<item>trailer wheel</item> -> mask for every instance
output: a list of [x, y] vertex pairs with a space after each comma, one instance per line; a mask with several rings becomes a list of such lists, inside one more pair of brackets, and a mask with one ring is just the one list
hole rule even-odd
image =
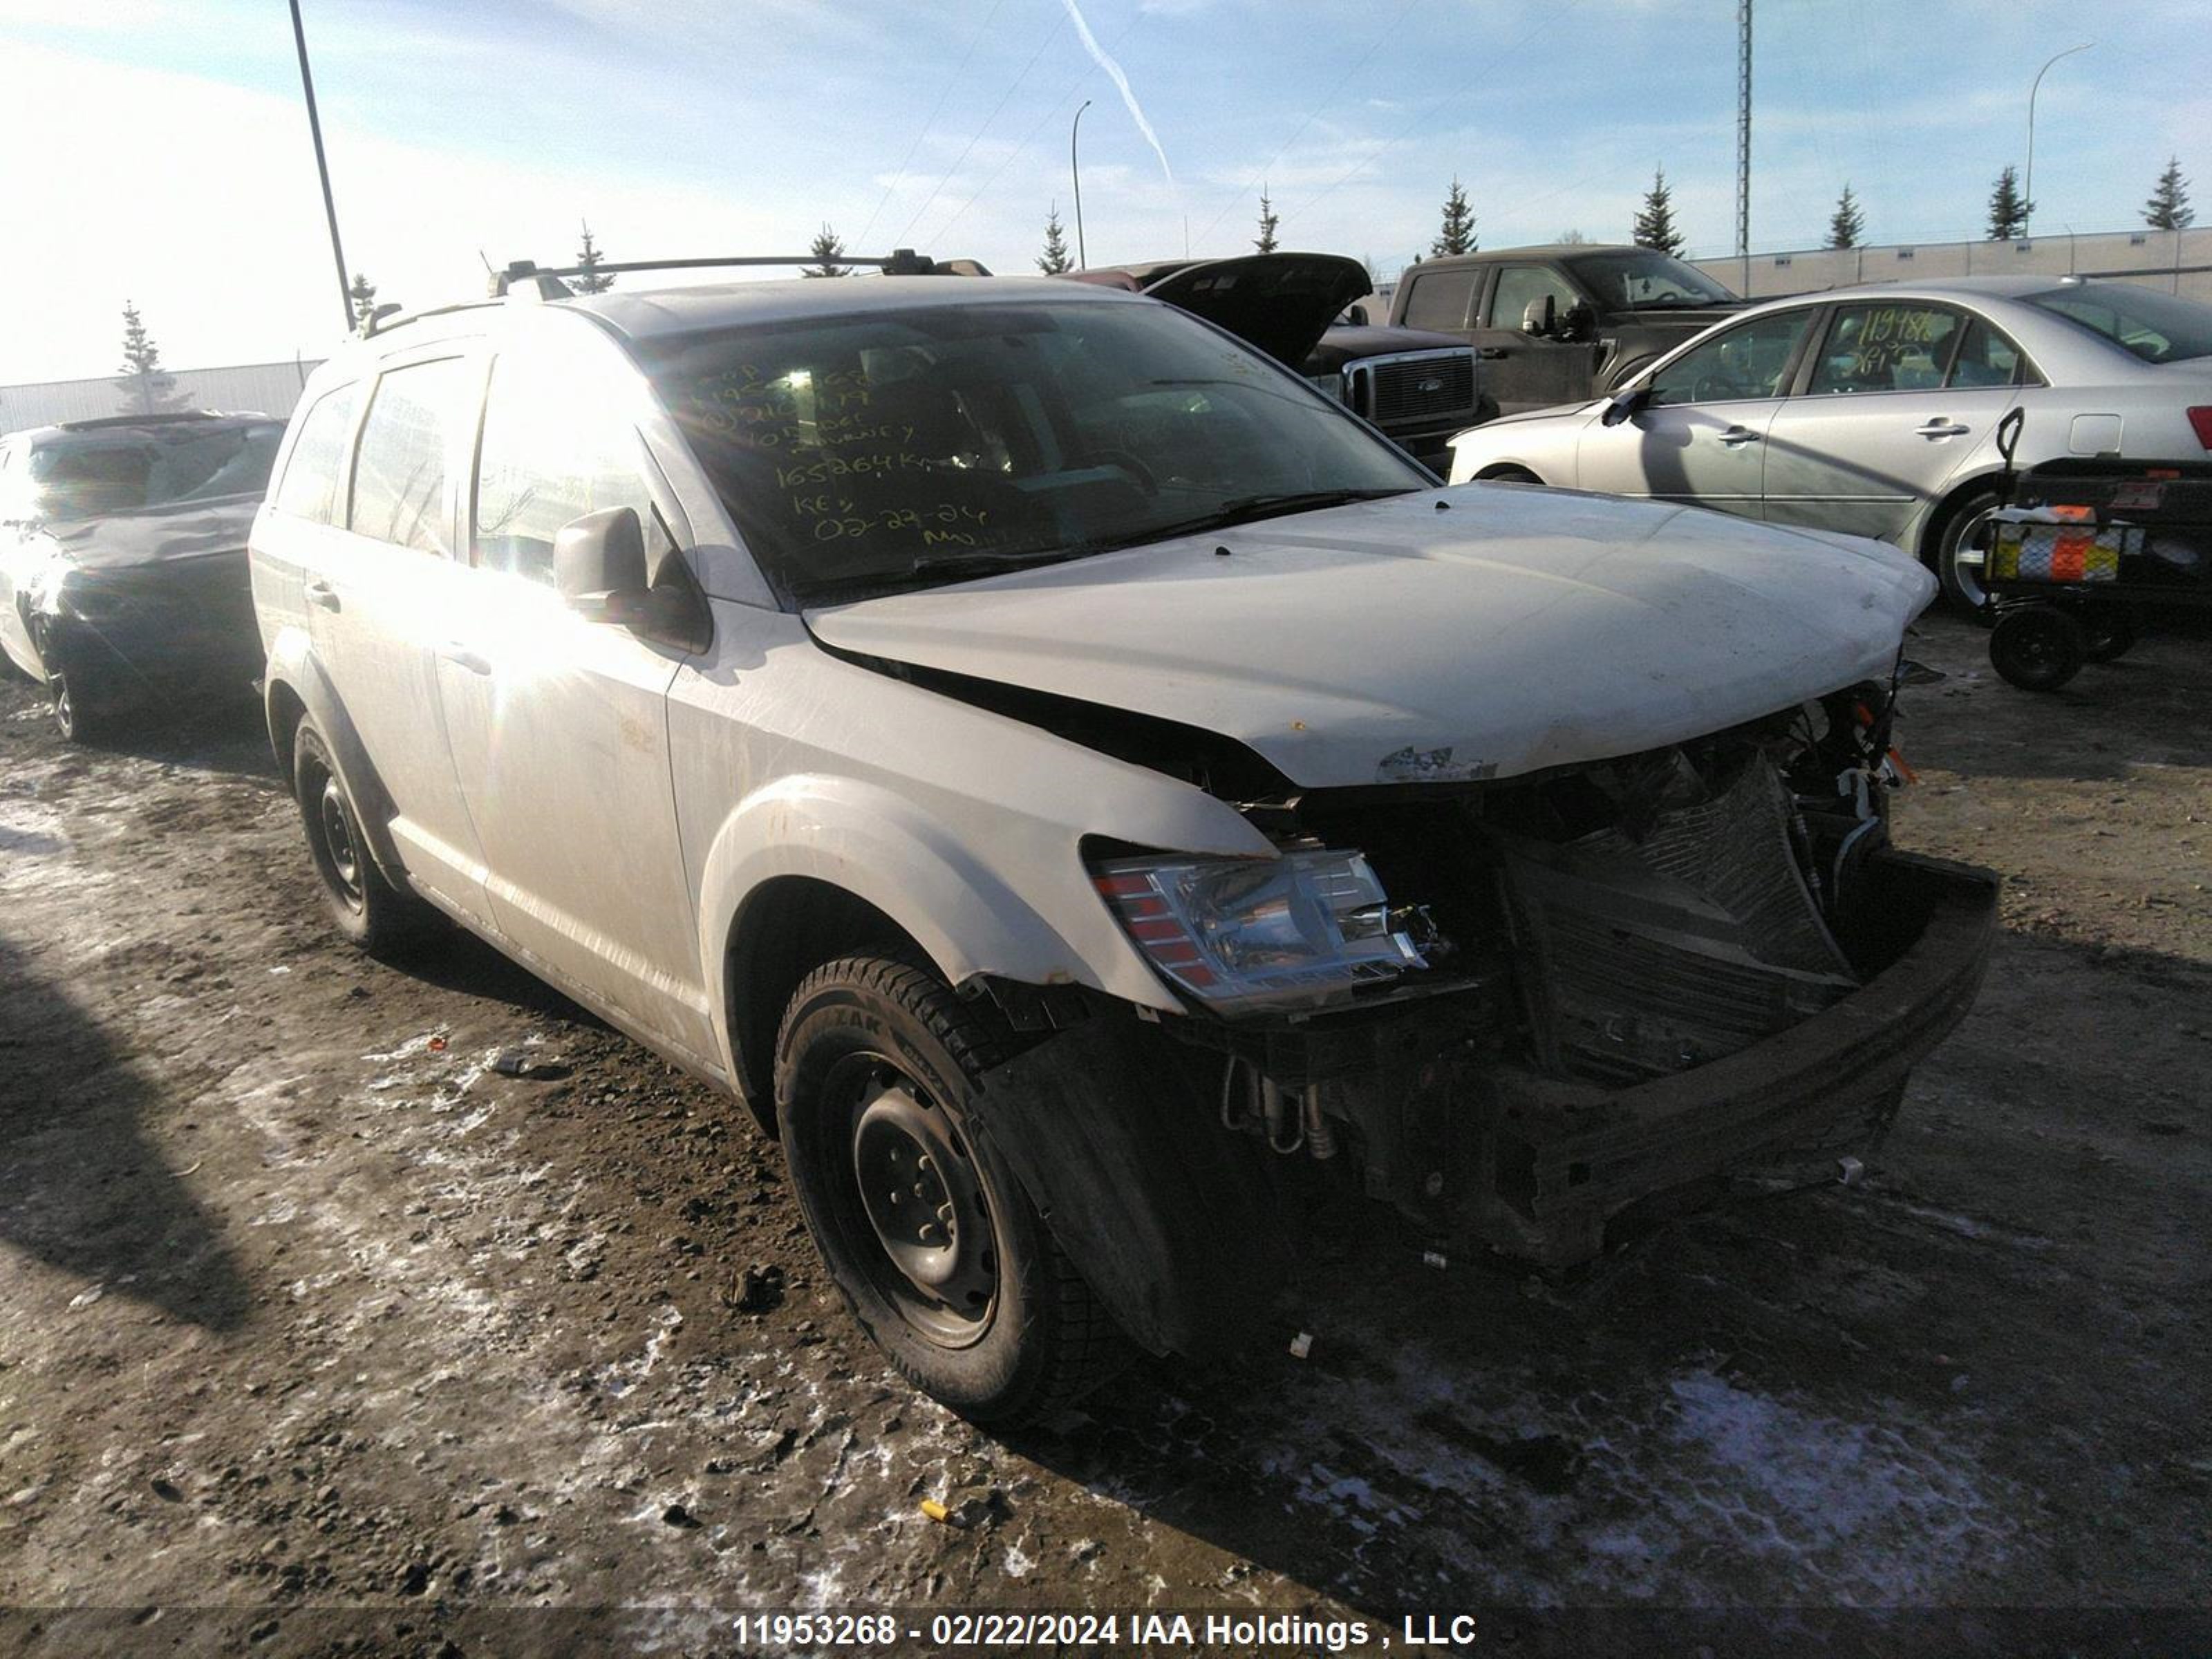
[[1133, 1352], [996, 1151], [970, 1131], [969, 1110], [981, 1073], [1004, 1056], [1004, 1036], [927, 969], [881, 957], [848, 957], [818, 968], [799, 985], [781, 1024], [775, 1072], [779, 1120], [796, 1195], [820, 1256], [856, 1318], [893, 1364], [918, 1387], [964, 1417], [1002, 1425], [1040, 1419], [1114, 1376]]
[[2092, 612], [2084, 623], [2086, 660], [2092, 663], [2106, 663], [2118, 659], [2134, 647], [2138, 636], [2133, 619], [2124, 609], [2100, 609]]
[[2008, 681], [2023, 690], [2049, 692], [2059, 689], [2075, 677], [2087, 657], [2087, 639], [2081, 623], [2065, 611], [2045, 605], [2008, 612], [1998, 617], [1990, 638], [1990, 653], [1993, 667]]

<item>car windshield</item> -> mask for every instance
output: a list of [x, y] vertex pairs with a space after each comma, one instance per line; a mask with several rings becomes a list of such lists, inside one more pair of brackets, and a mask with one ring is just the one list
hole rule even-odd
[[64, 434], [33, 449], [28, 458], [27, 486], [30, 499], [21, 509], [25, 516], [49, 521], [75, 521], [165, 506], [263, 491], [284, 428], [281, 422], [111, 427]]
[[1607, 309], [1637, 309], [1701, 307], [1733, 303], [1734, 296], [1724, 288], [1691, 265], [1656, 251], [1638, 250], [1580, 256], [1571, 262], [1573, 271]]
[[750, 548], [781, 592], [801, 601], [962, 580], [1000, 568], [1047, 562], [1307, 507], [1407, 492], [1430, 483], [1419, 469], [1302, 380], [1245, 347], [1163, 304], [1049, 301], [1018, 305], [953, 304], [719, 331], [647, 342], [640, 349], [662, 402], [687, 434]]
[[2212, 356], [2212, 306], [2130, 284], [2095, 283], [2058, 289], [2027, 297], [2027, 302], [2067, 319], [2148, 363], [2163, 363]]

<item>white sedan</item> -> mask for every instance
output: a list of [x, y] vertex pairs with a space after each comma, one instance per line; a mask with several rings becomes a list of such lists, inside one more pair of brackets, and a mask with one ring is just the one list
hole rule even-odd
[[1512, 480], [1697, 504], [1750, 517], [1884, 538], [1917, 553], [1935, 568], [1953, 601], [1976, 608], [1984, 600], [1973, 532], [1997, 500], [1997, 422], [2014, 405], [2025, 410], [2020, 467], [2070, 455], [2202, 461], [2212, 448], [2212, 307], [2125, 283], [2017, 276], [1859, 287], [1772, 302], [1733, 317], [1690, 341], [1606, 399], [1499, 418], [1455, 437], [1450, 479]]

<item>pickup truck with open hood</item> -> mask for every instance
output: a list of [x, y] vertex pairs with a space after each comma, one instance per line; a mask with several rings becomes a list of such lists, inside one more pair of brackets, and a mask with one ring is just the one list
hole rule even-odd
[[979, 1420], [1031, 1418], [1104, 1381], [1134, 1349], [1206, 1356], [1239, 1340], [1298, 1251], [1316, 1195], [1363, 1194], [1413, 1238], [1565, 1276], [1689, 1206], [1853, 1176], [1898, 1112], [1911, 1069], [1966, 1012], [1995, 915], [1987, 878], [1897, 851], [1885, 827], [1902, 636], [1934, 583], [1891, 547], [1679, 507], [1484, 483], [1445, 489], [1297, 373], [1179, 310], [1097, 284], [897, 276], [568, 296], [556, 286], [381, 326], [331, 358], [307, 387], [251, 543], [271, 732], [334, 922], [370, 949], [433, 950], [441, 919], [475, 930], [664, 1055], [729, 1088], [782, 1143], [809, 1230], [856, 1316], [915, 1383]]

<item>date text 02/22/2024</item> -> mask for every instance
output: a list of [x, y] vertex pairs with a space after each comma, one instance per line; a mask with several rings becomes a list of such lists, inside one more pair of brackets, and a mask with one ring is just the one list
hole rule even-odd
[[1085, 1648], [1217, 1647], [1270, 1649], [1292, 1644], [1337, 1653], [1376, 1645], [1415, 1650], [1467, 1647], [1477, 1639], [1477, 1621], [1472, 1614], [1407, 1614], [1396, 1636], [1363, 1620], [1327, 1620], [1297, 1614], [1140, 1613], [1124, 1614], [1031, 1610], [936, 1613], [924, 1625], [890, 1614], [745, 1613], [733, 1620], [733, 1631], [743, 1638], [802, 1648], [878, 1648], [927, 1640], [936, 1650], [1028, 1647], [1038, 1644], [1077, 1644]]

